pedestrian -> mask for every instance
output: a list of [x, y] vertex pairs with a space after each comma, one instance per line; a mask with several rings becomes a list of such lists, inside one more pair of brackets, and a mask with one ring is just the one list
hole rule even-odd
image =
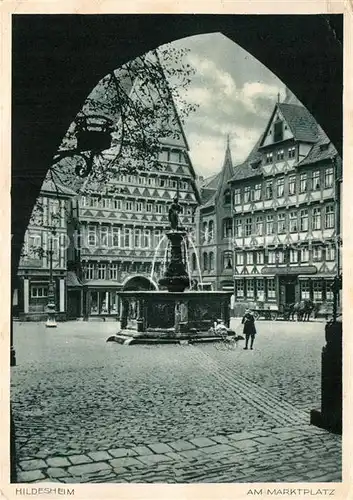
[[256, 333], [255, 320], [255, 319], [252, 313], [249, 309], [247, 309], [242, 319], [242, 324], [244, 324], [244, 327], [243, 332], [245, 336], [245, 345], [244, 350], [248, 350], [249, 338], [250, 340], [250, 349], [253, 350], [253, 346]]

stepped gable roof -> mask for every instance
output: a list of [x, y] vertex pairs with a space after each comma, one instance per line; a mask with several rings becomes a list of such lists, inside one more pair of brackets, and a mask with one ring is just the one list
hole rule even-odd
[[281, 103], [277, 103], [277, 107], [278, 107], [291, 130], [296, 140], [307, 142], [316, 142], [318, 135], [318, 126], [316, 121], [309, 111], [303, 106], [295, 104]]
[[323, 160], [332, 158], [338, 154], [338, 153], [334, 146], [330, 141], [326, 134], [320, 126], [318, 126], [318, 139], [316, 143], [312, 147], [308, 154], [303, 160], [298, 163], [298, 166], [306, 165], [318, 162]]

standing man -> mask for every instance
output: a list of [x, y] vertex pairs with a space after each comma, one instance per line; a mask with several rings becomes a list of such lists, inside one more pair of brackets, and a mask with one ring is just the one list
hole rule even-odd
[[244, 350], [248, 349], [249, 338], [250, 340], [250, 348], [252, 351], [256, 333], [255, 320], [255, 319], [252, 313], [249, 309], [247, 309], [242, 319], [242, 324], [244, 324], [244, 327], [243, 332], [245, 336], [246, 341], [245, 345]]

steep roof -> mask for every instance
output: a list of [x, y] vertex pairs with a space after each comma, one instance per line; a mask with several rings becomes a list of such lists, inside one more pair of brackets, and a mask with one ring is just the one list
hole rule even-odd
[[308, 110], [303, 106], [285, 103], [277, 103], [277, 106], [282, 113], [284, 118], [291, 130], [296, 140], [307, 142], [314, 142], [317, 140], [318, 128], [317, 122]]
[[331, 158], [337, 155], [338, 153], [334, 146], [329, 139], [323, 130], [319, 125], [318, 128], [318, 139], [316, 143], [312, 147], [308, 154], [298, 165], [299, 166], [305, 165], [318, 162], [327, 159]]

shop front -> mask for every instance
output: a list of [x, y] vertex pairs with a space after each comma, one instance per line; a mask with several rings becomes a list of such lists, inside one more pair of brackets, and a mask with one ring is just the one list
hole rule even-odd
[[83, 286], [83, 316], [86, 321], [91, 317], [114, 318], [118, 321], [120, 313], [120, 300], [118, 296], [118, 291], [121, 290], [121, 285], [112, 281], [104, 280], [94, 280], [86, 282]]

